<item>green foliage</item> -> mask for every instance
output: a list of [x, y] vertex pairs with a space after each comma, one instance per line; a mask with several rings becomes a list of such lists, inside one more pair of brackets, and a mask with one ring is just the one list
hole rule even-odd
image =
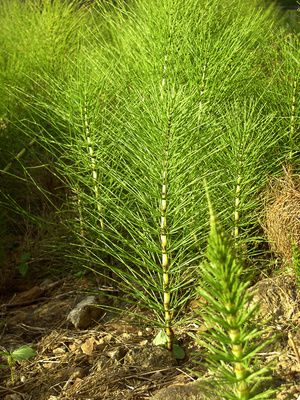
[[[6, 27], [0, 35], [0, 42], [4, 49], [0, 63], [0, 90], [3, 94], [9, 128], [3, 136], [4, 150], [1, 165], [7, 179], [14, 174], [23, 182], [31, 182], [55, 208], [68, 242], [64, 254], [81, 268], [90, 268], [109, 279], [132, 301], [151, 311], [152, 324], [165, 331], [166, 346], [171, 352], [176, 344], [176, 325], [183, 322], [183, 310], [195, 292], [198, 282], [197, 267], [203, 258], [208, 231], [208, 218], [202, 181], [206, 179], [217, 214], [226, 232], [232, 237], [237, 254], [245, 259], [254, 258], [260, 244], [259, 217], [263, 204], [260, 194], [270, 175], [276, 174], [289, 154], [296, 160], [298, 93], [298, 42], [296, 38], [288, 39], [273, 7], [265, 8], [258, 1], [230, 0], [187, 0], [182, 6], [182, 0], [136, 0], [126, 6], [118, 4], [110, 7], [99, 2], [88, 10], [62, 1], [20, 2], [6, 0], [0, 14], [0, 24]], [[33, 174], [41, 165], [60, 181], [62, 196], [54, 199]], [[13, 134], [18, 137], [13, 150], [8, 147]], [[31, 143], [30, 154], [22, 151]], [[12, 19], [15, 25], [7, 24]], [[14, 194], [15, 187], [8, 192]]]
[[[0, 160], [0, 206], [8, 209], [8, 231], [13, 233], [17, 232], [23, 236], [26, 229], [34, 231], [43, 218], [44, 233], [48, 234], [49, 226], [53, 225], [53, 193], [48, 193], [54, 189], [49, 189], [48, 182], [52, 180], [53, 169], [50, 173], [47, 166], [51, 161], [51, 155], [43, 150], [42, 143], [34, 138], [41, 133], [40, 116], [35, 112], [34, 104], [25, 103], [23, 97], [40, 94], [46, 100], [49, 88], [46, 87], [44, 76], [49, 74], [60, 78], [68, 76], [68, 64], [77, 57], [81, 40], [81, 31], [87, 24], [87, 10], [76, 6], [77, 2], [56, 0], [52, 1], [44, 0], [39, 1], [31, 0], [25, 2], [18, 0], [2, 0], [0, 10], [0, 24], [2, 28], [0, 32], [0, 139], [1, 143]], [[20, 263], [22, 272], [25, 273], [26, 263]], [[27, 134], [29, 130], [34, 131], [35, 135]], [[56, 253], [60, 244], [56, 243]], [[19, 213], [24, 216], [20, 220]]]
[[31, 257], [31, 253], [27, 252], [22, 254], [21, 255], [16, 266], [16, 267], [21, 275], [24, 277], [27, 275], [29, 269], [29, 265], [28, 262], [30, 261]]
[[[161, 329], [156, 336], [153, 341], [153, 344], [157, 346], [166, 347], [168, 346], [168, 337], [165, 331], [166, 330]], [[172, 353], [175, 359], [181, 360], [185, 358], [186, 356], [184, 349], [177, 343], [173, 341], [172, 346]]]
[[268, 399], [275, 398], [274, 390], [266, 390], [262, 384], [267, 378], [268, 369], [259, 365], [256, 358], [259, 351], [271, 341], [263, 338], [267, 332], [256, 327], [254, 320], [258, 317], [257, 305], [253, 303], [251, 294], [248, 289], [250, 282], [242, 279], [243, 269], [238, 259], [234, 254], [233, 248], [217, 221], [209, 199], [210, 217], [210, 232], [208, 240], [207, 259], [201, 266], [201, 273], [202, 283], [198, 293], [207, 301], [202, 316], [208, 330], [198, 336], [199, 343], [207, 349], [206, 359], [209, 370], [211, 371], [220, 391], [221, 399], [239, 399], [243, 400], [254, 399]]
[[[84, 24], [84, 11], [76, 10], [74, 2], [63, 2], [59, 0], [28, 1], [24, 2], [17, 0], [2, 0], [0, 10], [0, 22], [2, 28], [0, 34], [0, 95], [1, 99], [0, 110], [0, 117], [5, 116], [0, 125], [1, 151], [0, 158], [0, 169], [13, 174], [17, 174], [20, 180], [9, 181], [5, 179], [3, 191], [13, 193], [16, 199], [21, 179], [24, 192], [24, 179], [27, 185], [32, 177], [32, 171], [29, 175], [28, 168], [43, 163], [42, 158], [43, 152], [34, 138], [28, 136], [24, 125], [36, 126], [37, 114], [33, 117], [34, 111], [32, 107], [27, 107], [22, 101], [21, 90], [28, 95], [40, 91], [46, 95], [48, 89], [40, 83], [43, 79], [44, 74], [50, 73], [54, 76], [64, 76], [67, 71], [66, 65], [76, 54], [80, 45], [80, 36], [81, 28]], [[23, 166], [27, 167], [25, 172]]]
[[[27, 345], [24, 345], [12, 351], [8, 351], [4, 350], [0, 351], [0, 356], [6, 360], [11, 372], [11, 379], [14, 384], [14, 369], [16, 362], [20, 362], [24, 360], [26, 360], [35, 356], [36, 352], [31, 347]], [[6, 365], [0, 364], [0, 367], [6, 367]]]

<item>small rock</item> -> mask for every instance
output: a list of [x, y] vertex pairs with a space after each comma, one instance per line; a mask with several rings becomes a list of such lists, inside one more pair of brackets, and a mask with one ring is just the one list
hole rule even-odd
[[13, 296], [13, 297], [9, 303], [11, 305], [18, 306], [16, 305], [21, 305], [30, 304], [35, 301], [40, 297], [43, 295], [45, 290], [38, 286], [35, 286], [30, 289], [17, 294]]
[[167, 366], [172, 366], [177, 365], [176, 361], [168, 350], [164, 348], [152, 345], [145, 347], [141, 346], [137, 346], [133, 348], [128, 351], [124, 358], [124, 365], [131, 366], [136, 366], [142, 369], [155, 369], [164, 368]]
[[125, 332], [123, 333], [122, 333], [121, 337], [124, 339], [130, 339], [132, 336], [132, 334]]
[[9, 394], [4, 397], [4, 400], [22, 400], [22, 396], [18, 394], [14, 393], [15, 394]]
[[67, 353], [66, 352], [66, 349], [59, 347], [55, 348], [54, 348], [52, 352], [53, 352], [54, 355], [58, 355]]
[[104, 336], [99, 339], [98, 342], [99, 345], [108, 344], [112, 341], [113, 337], [111, 334], [108, 334]]
[[88, 296], [83, 300], [79, 303], [78, 303], [74, 309], [72, 309], [68, 315], [67, 320], [71, 322], [76, 328], [83, 329], [87, 328], [92, 324], [94, 320], [98, 319], [99, 317], [103, 315], [103, 311], [99, 307], [95, 306], [97, 304], [97, 300], [96, 296]]
[[298, 316], [299, 310], [299, 296], [295, 277], [282, 274], [278, 276], [261, 280], [251, 289], [254, 295], [253, 301], [259, 305], [260, 312], [263, 317], [268, 319], [271, 318], [274, 322], [278, 322], [279, 325], [288, 323], [292, 319]]
[[106, 355], [113, 360], [120, 361], [123, 359], [127, 352], [127, 351], [124, 347], [120, 346], [107, 352]]
[[216, 399], [213, 395], [213, 390], [206, 385], [199, 384], [198, 381], [182, 385], [173, 385], [162, 389], [157, 392], [154, 396], [150, 397], [150, 400], [199, 400]]
[[106, 370], [110, 367], [115, 364], [112, 359], [107, 356], [103, 354], [101, 354], [98, 358], [95, 367], [96, 371], [101, 372]]
[[95, 348], [96, 343], [96, 339], [93, 337], [88, 337], [85, 342], [81, 345], [81, 351], [85, 354], [89, 356], [91, 356], [92, 355]]
[[164, 374], [160, 371], [159, 370], [155, 372], [154, 372], [151, 377], [154, 380], [152, 381], [157, 381], [162, 379], [164, 378]]

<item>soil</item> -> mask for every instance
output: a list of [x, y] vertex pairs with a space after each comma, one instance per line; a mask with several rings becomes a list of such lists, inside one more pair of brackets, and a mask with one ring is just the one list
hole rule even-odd
[[[105, 311], [85, 329], [75, 328], [67, 318], [70, 311], [93, 291], [99, 289], [99, 282], [92, 274], [79, 278], [71, 276], [54, 279], [53, 277], [34, 281], [20, 279], [5, 293], [0, 298], [1, 325], [0, 330], [0, 343], [2, 348], [13, 350], [25, 344], [32, 346], [38, 354], [33, 358], [16, 364], [14, 370], [14, 382], [12, 382], [10, 372], [7, 368], [0, 369], [0, 399], [9, 400], [65, 400], [70, 399], [93, 400], [135, 400], [153, 398], [153, 400], [197, 400], [211, 398], [195, 385], [197, 374], [190, 371], [196, 371], [205, 379], [207, 373], [203, 366], [194, 363], [195, 359], [201, 361], [201, 350], [195, 343], [190, 334], [201, 328], [201, 321], [196, 325], [192, 306], [189, 311], [191, 319], [177, 334], [180, 344], [187, 354], [185, 360], [175, 360], [167, 350], [153, 345], [152, 341], [158, 331], [142, 323], [138, 324], [130, 317], [138, 308], [124, 306], [124, 311], [119, 314]], [[276, 341], [261, 352], [260, 356], [264, 362], [272, 360], [274, 367], [274, 381], [280, 388], [277, 400], [300, 399], [300, 330], [300, 304], [295, 279], [289, 275], [282, 275], [262, 280], [255, 286], [256, 299], [260, 302], [263, 315], [267, 318], [270, 330], [277, 335]], [[6, 364], [4, 359], [0, 364]]]

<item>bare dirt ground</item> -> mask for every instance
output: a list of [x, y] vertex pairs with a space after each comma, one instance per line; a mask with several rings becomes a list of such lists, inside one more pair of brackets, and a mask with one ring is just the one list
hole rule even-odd
[[[97, 289], [97, 279], [93, 276], [49, 278], [38, 281], [18, 279], [3, 294], [0, 299], [1, 324], [0, 329], [0, 343], [2, 348], [13, 350], [25, 344], [31, 345], [38, 354], [33, 358], [16, 364], [14, 371], [14, 382], [12, 382], [9, 369], [0, 368], [0, 399], [9, 400], [65, 400], [69, 399], [94, 400], [137, 400], [150, 398], [156, 393], [156, 399], [203, 399], [194, 395], [194, 386], [185, 386], [196, 379], [196, 375], [190, 369], [197, 370], [204, 379], [208, 375], [203, 366], [195, 364], [194, 360], [201, 361], [201, 353], [190, 334], [202, 329], [200, 320], [193, 323], [192, 309], [188, 310], [191, 314], [191, 323], [186, 325], [177, 333], [180, 344], [186, 352], [186, 359], [177, 361], [166, 350], [151, 344], [157, 332], [149, 326], [134, 323], [127, 308], [120, 314], [103, 311], [86, 329], [80, 329], [73, 326], [67, 318], [68, 314], [80, 301], [88, 296], [88, 291]], [[274, 382], [280, 389], [277, 400], [300, 399], [300, 302], [294, 277], [287, 274], [261, 280], [257, 285], [256, 299], [260, 302], [263, 315], [269, 319], [269, 324], [276, 336], [276, 341], [272, 346], [268, 346], [260, 355], [263, 362], [273, 360], [275, 369], [274, 374]], [[179, 395], [174, 388], [183, 388]], [[158, 392], [162, 388], [170, 388], [163, 392]], [[0, 364], [6, 364], [3, 358]], [[173, 394], [168, 397], [168, 390]]]
[[[151, 344], [156, 332], [151, 327], [139, 326], [133, 323], [126, 310], [122, 313], [113, 315], [103, 312], [98, 321], [92, 321], [88, 329], [76, 329], [67, 319], [67, 315], [83, 298], [87, 297], [87, 290], [95, 288], [92, 281], [87, 278], [79, 279], [72, 277], [53, 281], [48, 279], [27, 289], [22, 285], [22, 292], [17, 292], [18, 288], [14, 287], [14, 293], [6, 293], [1, 300], [1, 346], [7, 349], [14, 349], [28, 343], [37, 350], [37, 356], [33, 359], [24, 361], [16, 366], [14, 383], [12, 384], [8, 368], [0, 370], [0, 398], [45, 400], [64, 399], [141, 399], [148, 398], [161, 387], [171, 384], [188, 382], [193, 379], [185, 370], [192, 365], [188, 359], [179, 362], [172, 358], [168, 351]], [[186, 342], [186, 347], [189, 352], [193, 344], [187, 337], [186, 332], [181, 332], [181, 340]]]

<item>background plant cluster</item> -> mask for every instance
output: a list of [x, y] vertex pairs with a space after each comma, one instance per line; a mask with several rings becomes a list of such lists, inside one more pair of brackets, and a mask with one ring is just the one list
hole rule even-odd
[[[299, 154], [298, 148], [299, 36], [286, 22], [283, 14], [273, 5], [267, 6], [260, 1], [224, 0], [186, 0], [183, 5], [181, 0], [113, 2], [101, 0], [90, 5], [56, 0], [32, 1], [2, 0], [0, 4], [0, 99], [1, 237], [5, 238], [11, 231], [24, 236], [30, 232], [30, 246], [39, 241], [39, 250], [32, 262], [58, 265], [64, 256], [64, 266], [93, 269], [151, 312], [157, 325], [165, 328], [170, 342], [175, 323], [183, 323], [183, 309], [199, 287], [199, 266], [205, 257], [209, 220], [204, 180], [218, 219], [232, 240], [235, 252], [247, 267], [246, 272], [252, 276], [267, 264], [266, 247], [260, 224], [264, 202], [263, 193], [270, 178], [281, 173], [283, 164], [292, 165], [297, 170]], [[7, 245], [3, 239], [1, 253], [4, 271]]]

